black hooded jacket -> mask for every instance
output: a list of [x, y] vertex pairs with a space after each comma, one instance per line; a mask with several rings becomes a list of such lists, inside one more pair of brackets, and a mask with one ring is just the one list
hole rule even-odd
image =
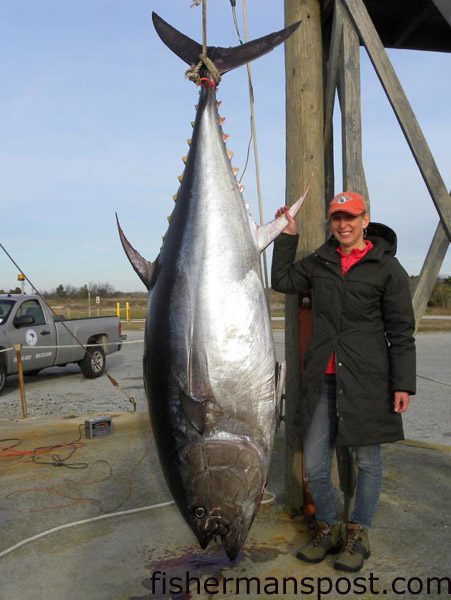
[[274, 290], [289, 294], [312, 290], [313, 335], [305, 357], [298, 413], [300, 426], [304, 436], [320, 397], [326, 367], [333, 350], [336, 357], [338, 434], [337, 445], [354, 446], [396, 441], [404, 438], [401, 417], [393, 408], [394, 391], [405, 391], [415, 394], [416, 374], [415, 345], [413, 335], [415, 327], [408, 276], [396, 258], [396, 233], [385, 225], [370, 223], [367, 230], [368, 238], [375, 246], [343, 276], [336, 241], [332, 238], [305, 259], [294, 263], [298, 236], [282, 234], [275, 241], [272, 265], [272, 286]]

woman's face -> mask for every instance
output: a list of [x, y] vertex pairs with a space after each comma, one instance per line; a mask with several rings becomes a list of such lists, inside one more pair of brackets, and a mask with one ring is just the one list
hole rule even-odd
[[367, 214], [359, 215], [355, 216], [344, 212], [336, 212], [330, 218], [332, 234], [339, 243], [343, 250], [347, 249], [351, 250], [356, 247], [364, 248], [364, 236], [363, 238], [364, 229], [369, 225], [369, 218]]

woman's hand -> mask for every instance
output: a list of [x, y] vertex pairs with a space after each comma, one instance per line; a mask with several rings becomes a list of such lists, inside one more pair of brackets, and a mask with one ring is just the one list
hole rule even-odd
[[289, 212], [288, 206], [280, 207], [276, 212], [275, 217], [277, 218], [284, 214], [288, 221], [288, 225], [282, 232], [291, 235], [297, 235], [297, 226], [296, 221]]
[[410, 397], [408, 392], [400, 391], [395, 391], [394, 396], [394, 409], [396, 413], [401, 413], [406, 412], [409, 405]]

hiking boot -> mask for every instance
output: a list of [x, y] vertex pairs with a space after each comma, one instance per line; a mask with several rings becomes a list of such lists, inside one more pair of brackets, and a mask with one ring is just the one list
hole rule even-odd
[[341, 523], [329, 525], [326, 521], [313, 521], [311, 526], [312, 530], [312, 538], [310, 542], [297, 551], [296, 557], [301, 560], [312, 563], [319, 563], [324, 559], [327, 554], [338, 553], [342, 544], [341, 527]]
[[365, 559], [369, 558], [370, 554], [370, 548], [368, 534], [368, 530], [356, 523], [348, 523], [346, 530], [346, 540], [342, 550], [334, 562], [334, 569], [352, 572], [358, 572], [362, 567]]

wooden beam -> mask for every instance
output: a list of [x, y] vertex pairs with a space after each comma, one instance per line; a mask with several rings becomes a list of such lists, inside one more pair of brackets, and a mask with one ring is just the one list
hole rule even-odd
[[339, 95], [342, 118], [342, 152], [343, 190], [352, 190], [360, 193], [367, 199], [368, 211], [370, 207], [365, 175], [363, 166], [362, 145], [361, 102], [360, 71], [360, 40], [347, 11], [343, 8], [341, 0], [337, 0], [336, 4], [342, 23], [342, 35], [339, 67]]
[[[300, 258], [310, 253], [324, 242], [324, 155], [323, 132], [324, 128], [323, 67], [320, 0], [285, 0], [285, 21], [287, 25], [302, 19], [302, 25], [289, 39], [285, 45], [286, 91], [286, 152], [287, 156], [286, 179], [286, 200], [289, 205], [296, 201], [311, 179], [310, 191], [298, 219], [300, 242], [296, 256]], [[295, 421], [296, 406], [299, 400], [300, 380], [299, 337], [299, 301], [297, 297], [287, 296], [286, 309], [285, 343], [287, 368], [285, 425], [286, 429], [286, 465], [285, 498], [287, 509], [291, 512], [297, 512], [302, 506], [301, 443]]]
[[436, 230], [425, 260], [421, 270], [418, 282], [413, 295], [413, 304], [417, 330], [421, 319], [424, 314], [434, 286], [439, 275], [440, 269], [447, 252], [449, 245], [449, 241], [441, 223], [439, 223]]
[[331, 40], [327, 64], [324, 100], [324, 143], [326, 147], [330, 142], [333, 125], [333, 116], [335, 99], [335, 95], [338, 79], [338, 68], [341, 49], [342, 32], [343, 28], [341, 15], [336, 12], [340, 9], [335, 2], [335, 8], [332, 27]]
[[437, 210], [444, 229], [449, 240], [451, 240], [451, 203], [448, 191], [440, 174], [432, 154], [392, 65], [362, 0], [342, 0], [347, 8], [365, 46], [378, 76], [390, 102], [416, 161]]
[[328, 57], [324, 68], [325, 72], [324, 129], [325, 167], [325, 203], [324, 212], [326, 215], [327, 204], [334, 195], [335, 191], [334, 156], [333, 143], [333, 118], [335, 99], [338, 77], [338, 65], [341, 48], [342, 26], [342, 21], [337, 13], [336, 2], [335, 4], [329, 48], [323, 48], [324, 56]]

